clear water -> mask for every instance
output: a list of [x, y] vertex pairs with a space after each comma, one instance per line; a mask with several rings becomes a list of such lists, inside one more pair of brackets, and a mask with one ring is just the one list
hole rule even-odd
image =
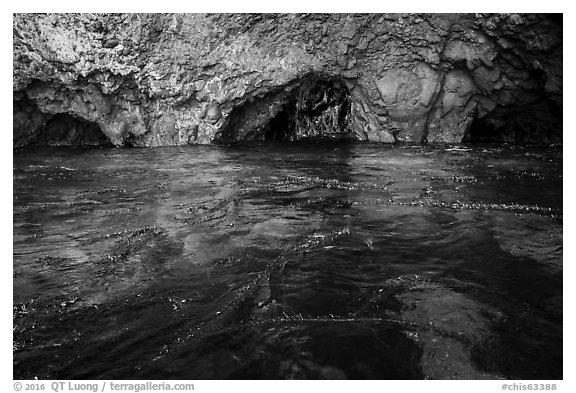
[[348, 378], [352, 379], [497, 378], [562, 379], [562, 148], [501, 147], [271, 144], [234, 147], [199, 146], [146, 149], [111, 149], [77, 150], [48, 148], [19, 151], [14, 154], [13, 284], [14, 288], [14, 378], [91, 379], [221, 379]]

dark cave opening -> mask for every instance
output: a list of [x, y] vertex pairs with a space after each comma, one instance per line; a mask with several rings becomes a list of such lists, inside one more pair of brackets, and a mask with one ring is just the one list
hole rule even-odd
[[37, 145], [60, 146], [71, 146], [75, 147], [86, 146], [96, 146], [107, 147], [112, 146], [111, 142], [103, 132], [98, 124], [83, 119], [77, 118], [69, 114], [63, 113], [53, 115], [46, 125], [40, 132], [34, 144]]
[[270, 120], [270, 121], [264, 132], [264, 140], [270, 140], [285, 141], [290, 139], [291, 133], [291, 123], [290, 118], [288, 112], [288, 108], [282, 108], [278, 114]]
[[512, 142], [516, 139], [514, 133], [508, 132], [497, 126], [481, 119], [475, 118], [472, 122], [466, 134], [463, 139], [463, 143], [497, 143]]
[[18, 148], [28, 146], [38, 146], [103, 147], [114, 146], [97, 123], [66, 113], [44, 113], [34, 100], [29, 98], [25, 92], [15, 92], [13, 102], [13, 147]]
[[338, 79], [318, 76], [310, 76], [282, 88], [244, 103], [233, 110], [222, 130], [215, 138], [215, 142], [267, 141], [337, 140], [354, 138], [349, 126], [350, 121], [351, 103], [350, 94], [345, 84]]
[[563, 139], [562, 128], [562, 112], [558, 105], [548, 100], [542, 100], [534, 104], [526, 107], [499, 107], [483, 118], [475, 118], [463, 140], [464, 143], [480, 143], [545, 145], [562, 143]]

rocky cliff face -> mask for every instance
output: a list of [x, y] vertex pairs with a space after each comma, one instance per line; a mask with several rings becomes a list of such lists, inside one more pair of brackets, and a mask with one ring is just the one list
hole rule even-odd
[[14, 147], [30, 144], [78, 145], [111, 143], [115, 145], [153, 146], [268, 139], [345, 138], [382, 142], [408, 141], [417, 142], [504, 141], [518, 143], [557, 143], [562, 141], [562, 17], [551, 15], [406, 14], [384, 15], [352, 14], [241, 15], [155, 14], [15, 14], [14, 19]]

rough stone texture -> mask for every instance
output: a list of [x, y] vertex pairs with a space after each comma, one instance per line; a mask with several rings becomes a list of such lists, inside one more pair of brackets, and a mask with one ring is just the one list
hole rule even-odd
[[[45, 141], [49, 121], [55, 114], [66, 114], [83, 123], [95, 124], [114, 145], [154, 146], [270, 138], [296, 139], [326, 135], [329, 127], [354, 139], [384, 142], [406, 141], [419, 142], [503, 141], [522, 143], [562, 143], [562, 16], [513, 14], [370, 14], [210, 15], [188, 14], [14, 14], [14, 147]], [[74, 137], [51, 133], [57, 144], [82, 143], [83, 134]], [[333, 88], [343, 94], [322, 94], [322, 87]], [[291, 135], [272, 130], [284, 126]], [[321, 109], [310, 110], [311, 103]]]

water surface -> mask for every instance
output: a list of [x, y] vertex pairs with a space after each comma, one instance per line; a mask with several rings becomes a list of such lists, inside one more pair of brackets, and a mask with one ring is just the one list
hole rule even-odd
[[14, 378], [80, 379], [343, 378], [355, 379], [493, 378], [562, 379], [562, 148], [429, 146], [265, 144], [238, 147], [198, 146], [149, 149], [30, 149], [14, 153], [14, 227], [13, 250], [14, 320]]

